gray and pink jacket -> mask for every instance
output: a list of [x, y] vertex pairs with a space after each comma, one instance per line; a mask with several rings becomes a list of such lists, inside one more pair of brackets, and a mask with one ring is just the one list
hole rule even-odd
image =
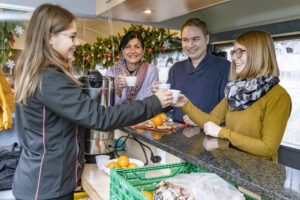
[[136, 101], [129, 104], [105, 108], [101, 106], [84, 94], [79, 86], [61, 71], [51, 65], [42, 72], [41, 80], [41, 88], [39, 83], [34, 97], [28, 98], [27, 105], [22, 105], [16, 104], [15, 117], [17, 134], [23, 149], [14, 178], [13, 189], [14, 196], [19, 199], [53, 199], [71, 193], [76, 187], [83, 171], [84, 163], [84, 134], [87, 127], [104, 131], [111, 130], [126, 126], [131, 125], [144, 121], [161, 112], [161, 105], [159, 99], [155, 96], [146, 97], [143, 101]]

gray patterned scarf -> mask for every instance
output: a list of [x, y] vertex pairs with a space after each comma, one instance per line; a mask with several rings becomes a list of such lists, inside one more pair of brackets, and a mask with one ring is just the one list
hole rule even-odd
[[232, 81], [228, 82], [225, 88], [225, 96], [229, 105], [229, 109], [232, 110], [236, 110], [238, 111], [247, 109], [250, 106], [257, 100], [263, 96], [275, 85], [279, 83], [279, 79], [278, 77], [274, 77], [270, 75], [266, 75], [268, 76], [260, 76], [250, 80], [244, 80], [238, 79], [240, 80]]

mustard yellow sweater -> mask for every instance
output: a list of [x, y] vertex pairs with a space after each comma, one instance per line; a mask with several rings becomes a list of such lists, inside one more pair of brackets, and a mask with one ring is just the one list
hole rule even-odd
[[8, 83], [7, 82], [5, 77], [1, 71], [0, 69], [0, 131], [4, 129], [10, 129], [12, 126], [13, 121], [12, 120], [11, 112], [14, 111], [14, 96]]
[[211, 121], [219, 125], [225, 122], [225, 126], [219, 133], [219, 137], [230, 140], [231, 144], [237, 148], [245, 152], [267, 159], [277, 162], [277, 152], [281, 142], [291, 111], [291, 98], [284, 88], [277, 84], [266, 94], [245, 110], [239, 111], [231, 111], [228, 106], [226, 98], [225, 98], [212, 110], [210, 114], [206, 114], [193, 105], [189, 100], [181, 109], [184, 113], [188, 115], [192, 121], [202, 128], [206, 122]]

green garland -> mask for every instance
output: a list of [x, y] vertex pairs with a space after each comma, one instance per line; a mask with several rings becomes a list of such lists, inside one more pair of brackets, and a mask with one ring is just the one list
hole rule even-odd
[[[150, 64], [159, 55], [157, 54], [177, 51], [181, 51], [181, 42], [179, 38], [175, 37], [176, 33], [171, 34], [169, 29], [157, 28], [146, 28], [141, 25], [132, 25], [127, 29], [124, 28], [124, 35], [110, 36], [106, 38], [97, 38], [97, 42], [93, 44], [86, 44], [78, 46], [75, 53], [75, 63], [77, 67], [87, 69], [94, 69], [96, 64], [101, 63], [103, 67], [107, 68], [113, 65], [113, 62], [119, 60], [121, 56], [121, 52], [119, 52], [119, 45], [122, 38], [128, 31], [137, 31], [141, 33], [144, 39], [145, 51], [144, 57]], [[113, 39], [113, 44], [111, 43]]]
[[[22, 33], [24, 29], [24, 22], [19, 21], [7, 20], [2, 20], [4, 21], [0, 21], [0, 64], [6, 64], [8, 60], [14, 59], [15, 57], [15, 52], [12, 48], [15, 42], [15, 38], [20, 36]], [[7, 10], [3, 10], [3, 14], [8, 14], [13, 15], [15, 11]]]

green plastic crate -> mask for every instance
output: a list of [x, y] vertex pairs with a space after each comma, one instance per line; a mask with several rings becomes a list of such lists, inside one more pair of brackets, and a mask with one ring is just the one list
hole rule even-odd
[[[188, 174], [193, 172], [197, 172], [202, 173], [207, 171], [186, 162], [171, 164], [163, 165], [159, 165], [128, 169], [110, 169], [110, 200], [148, 200], [150, 199], [140, 192], [143, 190], [153, 192], [158, 184], [163, 180], [181, 174]], [[161, 171], [164, 170], [169, 170], [168, 175], [163, 175], [158, 177], [154, 177], [146, 178], [146, 173], [149, 173], [151, 171]], [[245, 194], [244, 195], [247, 200], [256, 200], [256, 199]], [[229, 183], [236, 187], [236, 185], [230, 182]]]

